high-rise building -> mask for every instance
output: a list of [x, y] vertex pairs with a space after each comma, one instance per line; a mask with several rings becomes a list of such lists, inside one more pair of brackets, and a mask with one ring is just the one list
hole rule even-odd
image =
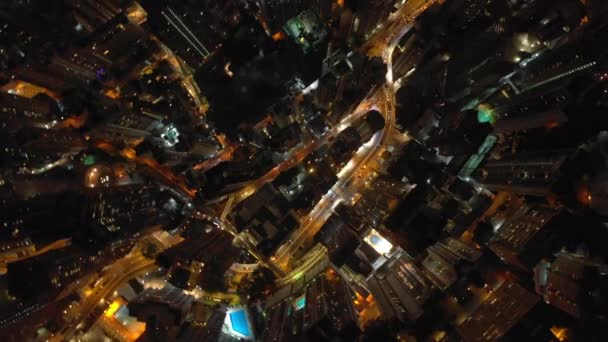
[[441, 290], [445, 290], [457, 281], [458, 275], [453, 264], [436, 254], [429, 251], [425, 259], [421, 262], [421, 266], [427, 277], [431, 282]]
[[569, 44], [554, 50], [543, 53], [541, 57], [532, 59], [516, 76], [511, 79], [512, 84], [514, 85], [518, 92], [526, 93], [538, 89], [546, 89], [550, 86], [554, 89], [565, 84], [574, 77], [583, 73], [589, 73], [598, 67], [599, 59], [602, 53], [601, 49], [593, 50], [588, 42], [581, 41], [575, 43]]
[[[182, 342], [207, 341], [218, 341], [222, 333], [222, 329], [226, 318], [226, 309], [222, 306], [212, 309], [210, 316], [205, 321], [194, 324], [190, 324], [186, 328], [182, 330], [178, 336], [177, 341]], [[191, 304], [194, 312], [194, 308], [198, 305], [196, 301]]]
[[[128, 68], [134, 65], [125, 64], [124, 60], [128, 60], [130, 55], [138, 52], [141, 44], [145, 37], [143, 30], [138, 26], [130, 22], [126, 15], [121, 14], [116, 16], [88, 36], [83, 43], [83, 47], [55, 56], [47, 70], [56, 70], [60, 73], [64, 72], [68, 78], [74, 78], [84, 81], [98, 80], [103, 82], [112, 77], [111, 73], [115, 71], [128, 72]], [[142, 58], [135, 63], [142, 63]]]
[[352, 8], [354, 16], [353, 19], [353, 35], [362, 41], [366, 40], [381, 28], [381, 25], [390, 13], [394, 11], [399, 2], [395, 0], [374, 0], [372, 1], [357, 1], [347, 2]]
[[[528, 92], [516, 93], [511, 90], [508, 86], [503, 85], [499, 90], [491, 96], [485, 99], [484, 102], [477, 107], [477, 118], [479, 122], [492, 122], [495, 126], [495, 134], [518, 130], [519, 131], [544, 125], [551, 125], [560, 124], [568, 120], [567, 116], [562, 112], [567, 105], [574, 99], [573, 93], [564, 86], [556, 87], [541, 87]], [[510, 124], [502, 123], [503, 121], [510, 122]]]
[[210, 231], [194, 228], [192, 232], [187, 232], [187, 239], [163, 252], [158, 257], [158, 262], [169, 270], [171, 283], [177, 287], [189, 290], [199, 287], [206, 289], [222, 289], [224, 285], [224, 274], [236, 259], [239, 253], [239, 249], [232, 245], [233, 236], [226, 232], [215, 229]]
[[436, 148], [440, 154], [447, 156], [455, 156], [468, 155], [475, 152], [484, 141], [488, 135], [492, 130], [491, 125], [484, 123], [475, 123], [456, 129], [448, 129], [426, 140], [425, 145], [429, 148]]
[[[11, 76], [16, 79], [26, 81], [47, 88], [52, 91], [59, 92], [85, 84], [90, 84], [96, 81], [104, 82], [114, 77], [114, 72], [118, 71], [117, 74], [129, 72], [133, 66], [133, 58], [126, 58], [140, 52], [140, 45], [145, 44], [144, 33], [140, 27], [130, 22], [124, 14], [118, 14], [91, 33], [80, 39], [79, 43], [60, 49], [53, 49], [47, 58], [41, 61], [32, 61], [20, 64], [11, 69]], [[134, 63], [142, 63], [143, 59], [137, 59]]]
[[387, 178], [381, 177], [374, 181], [360, 199], [356, 203], [353, 208], [354, 213], [364, 219], [373, 226], [377, 226], [381, 224], [395, 208], [398, 202], [398, 199], [405, 195], [409, 192], [410, 188], [405, 182], [397, 181]]
[[77, 23], [74, 19], [69, 17], [70, 7], [67, 2], [59, 2], [52, 4], [41, 1], [12, 1], [3, 3], [0, 13], [3, 24], [0, 33], [0, 69], [7, 70], [30, 63], [43, 63], [57, 51], [74, 42], [79, 35], [76, 29]]
[[590, 0], [585, 2], [585, 6], [586, 5], [589, 12], [590, 18], [593, 22], [598, 21], [602, 18], [605, 13], [608, 12], [608, 5], [604, 2], [600, 0]]
[[[154, 138], [152, 133], [159, 133], [163, 126], [161, 122], [162, 118], [152, 114], [138, 113], [126, 111], [116, 115], [113, 119], [109, 120], [104, 124], [97, 127], [91, 132], [91, 136], [97, 139], [113, 142], [129, 144], [139, 141], [148, 137]], [[155, 139], [159, 140], [161, 139], [158, 134]]]
[[4, 341], [11, 342], [18, 342], [35, 338], [38, 330], [59, 320], [62, 316], [62, 311], [74, 300], [74, 296], [68, 296], [50, 303], [35, 304], [20, 306], [18, 310], [8, 315], [4, 315], [0, 321], [0, 335], [3, 336]]
[[482, 341], [494, 341], [498, 340], [506, 333], [529, 311], [534, 307], [539, 300], [539, 298], [516, 283], [509, 281], [505, 281], [498, 289], [494, 290], [472, 314], [463, 322], [456, 329], [462, 338], [467, 342]]
[[556, 151], [524, 152], [506, 156], [498, 160], [488, 160], [478, 171], [479, 176], [475, 177], [480, 184], [490, 191], [503, 191], [535, 196], [545, 196], [551, 193], [551, 186], [556, 182], [560, 175], [560, 168], [572, 153], [570, 150], [560, 150]]
[[133, 301], [129, 302], [128, 307], [130, 315], [137, 317], [138, 321], [146, 323], [145, 333], [140, 338], [144, 340], [159, 338], [163, 340], [171, 340], [175, 341], [181, 326], [185, 321], [192, 305], [194, 297], [184, 294], [182, 290], [173, 288], [166, 287], [161, 289], [148, 288], [138, 295]]
[[9, 94], [0, 93], [0, 109], [5, 115], [16, 114], [23, 115], [28, 118], [38, 118], [47, 116], [51, 113], [53, 101], [50, 98], [42, 96], [30, 99], [28, 98], [16, 95], [11, 95], [9, 90]]
[[338, 268], [344, 265], [345, 261], [349, 258], [360, 243], [360, 239], [342, 218], [337, 215], [331, 215], [322, 228], [315, 236], [315, 241], [323, 245], [327, 248], [329, 257], [332, 263]]
[[607, 168], [606, 163], [608, 159], [605, 152], [608, 145], [608, 131], [602, 131], [598, 135], [593, 137], [584, 144], [580, 146], [574, 155], [563, 168], [563, 175], [554, 187], [554, 191], [557, 198], [570, 208], [576, 210], [583, 208], [590, 208], [600, 215], [604, 216], [608, 215], [608, 185]]
[[327, 32], [320, 22], [319, 18], [315, 12], [310, 9], [299, 14], [285, 23], [284, 28], [285, 32], [298, 44], [300, 45], [304, 52], [308, 52], [319, 44], [327, 36]]
[[63, 129], [57, 129], [51, 130], [39, 128], [35, 128], [31, 129], [23, 129], [19, 134], [24, 133], [24, 135], [31, 134], [32, 136], [30, 141], [24, 141], [22, 146], [29, 151], [52, 154], [57, 153], [64, 153], [66, 154], [77, 153], [86, 149], [88, 145], [88, 143], [82, 135], [73, 130]]
[[490, 243], [489, 248], [506, 263], [526, 268], [535, 264], [536, 260], [542, 253], [537, 245], [542, 243], [543, 238], [550, 232], [545, 227], [551, 220], [555, 216], [559, 214], [560, 210], [554, 208], [539, 206], [523, 206], [511, 217], [502, 222], [496, 230], [495, 234]]
[[66, 248], [55, 250], [45, 254], [8, 264], [8, 288], [10, 293], [24, 303], [35, 304], [33, 303], [44, 304], [52, 300], [68, 285], [85, 275], [98, 271], [110, 260], [103, 254], [88, 255], [82, 250], [76, 246], [71, 246]]
[[80, 214], [84, 204], [83, 197], [75, 194], [59, 192], [51, 195], [42, 195], [25, 200], [0, 201], [0, 234], [7, 249], [22, 248], [32, 245], [38, 248], [59, 240], [70, 239], [78, 229], [82, 229], [80, 222]]
[[431, 290], [430, 284], [423, 272], [414, 262], [414, 260], [403, 251], [402, 255], [393, 260], [387, 262], [387, 264], [373, 276], [367, 280], [367, 285], [371, 293], [374, 297], [383, 317], [386, 319], [396, 318], [402, 321], [413, 320], [421, 316], [423, 312], [422, 305], [429, 298]]
[[282, 193], [272, 184], [267, 184], [236, 207], [235, 223], [237, 228], [245, 231], [264, 254], [269, 256], [275, 252], [279, 245], [286, 237], [289, 231], [296, 228], [298, 223], [296, 214], [290, 209], [288, 201]]
[[75, 28], [76, 31], [84, 31], [93, 32], [119, 14], [121, 10], [119, 6], [120, 2], [116, 0], [71, 0], [73, 14], [78, 23], [78, 24]]
[[90, 195], [90, 199], [85, 212], [85, 217], [92, 226], [91, 234], [97, 236], [97, 240], [90, 238], [96, 242], [101, 242], [127, 236], [138, 232], [145, 228], [150, 228], [157, 226], [168, 230], [172, 229], [179, 210], [179, 205], [168, 191], [164, 191], [155, 186], [134, 185], [95, 189]]
[[585, 292], [595, 292], [601, 283], [592, 284], [593, 288], [589, 289], [584, 288], [583, 282], [583, 278], [593, 274], [597, 274], [607, 265], [602, 265], [595, 263], [584, 256], [565, 252], [560, 252], [555, 255], [555, 259], [551, 262], [544, 260], [539, 263], [534, 269], [536, 290], [538, 294], [542, 295], [545, 302], [575, 317], [580, 318], [582, 309], [581, 304], [584, 296], [589, 295]]
[[440, 241], [430, 248], [431, 251], [439, 255], [443, 258], [451, 262], [454, 262], [460, 260], [464, 260], [470, 262], [474, 262], [482, 256], [482, 252], [475, 248], [459, 240], [454, 238], [449, 237], [441, 241]]
[[523, 117], [499, 120], [494, 126], [494, 134], [505, 134], [524, 131], [524, 130], [555, 125], [564, 124], [568, 119], [565, 113], [560, 110], [553, 110], [537, 113], [529, 114]]
[[219, 47], [224, 39], [228, 36], [228, 32], [240, 22], [240, 14], [238, 1], [220, 1], [216, 0], [203, 2], [193, 1], [181, 1], [169, 0], [150, 3], [146, 2], [142, 4], [144, 8], [148, 13], [148, 23], [154, 31], [171, 50], [195, 70], [201, 67], [209, 56]]
[[482, 252], [456, 239], [450, 237], [427, 248], [427, 257], [421, 262], [421, 266], [426, 275], [431, 282], [440, 289], [444, 290], [456, 282], [458, 275], [456, 270], [456, 266], [460, 261], [474, 262], [481, 257]]
[[273, 34], [281, 30], [287, 21], [295, 17], [300, 13], [306, 10], [310, 10], [322, 17], [326, 17], [330, 15], [332, 0], [252, 0], [263, 16], [263, 25], [265, 25], [264, 29], [269, 31], [269, 33]]
[[274, 304], [266, 309], [268, 313], [269, 321], [262, 336], [262, 341], [282, 341], [288, 338], [297, 338], [306, 336], [310, 338], [318, 336], [330, 339], [340, 336], [346, 340], [352, 340], [351, 334], [357, 335], [356, 321], [357, 317], [353, 305], [354, 294], [349, 285], [333, 271], [329, 270], [327, 272], [313, 279], [307, 286], [304, 293], [290, 297], [286, 300]]

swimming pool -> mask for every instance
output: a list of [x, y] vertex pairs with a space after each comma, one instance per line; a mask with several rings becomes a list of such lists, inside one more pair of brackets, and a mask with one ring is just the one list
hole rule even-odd
[[252, 338], [252, 334], [249, 325], [247, 314], [244, 309], [239, 309], [241, 310], [234, 311], [229, 314], [231, 324], [231, 328], [236, 332], [248, 338]]

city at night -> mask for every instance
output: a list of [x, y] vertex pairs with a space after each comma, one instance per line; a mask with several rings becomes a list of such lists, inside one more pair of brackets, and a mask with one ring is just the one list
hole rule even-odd
[[394, 342], [607, 342], [608, 314], [608, 0], [0, 0], [0, 341], [5, 342]]

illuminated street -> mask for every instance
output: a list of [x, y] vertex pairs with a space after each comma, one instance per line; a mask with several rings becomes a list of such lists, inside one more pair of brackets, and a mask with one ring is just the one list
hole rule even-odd
[[0, 12], [0, 341], [98, 342], [103, 341], [260, 342], [493, 341], [602, 342], [608, 322], [608, 118], [608, 2], [604, 0], [183, 0], [126, 1], [106, 0], [30, 1], [4, 0]]

